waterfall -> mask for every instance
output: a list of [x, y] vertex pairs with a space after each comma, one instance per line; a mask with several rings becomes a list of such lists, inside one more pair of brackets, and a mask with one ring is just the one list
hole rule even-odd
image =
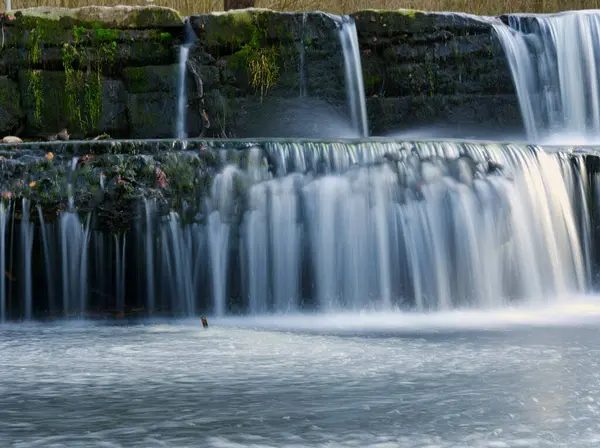
[[10, 214], [11, 206], [10, 201], [7, 206], [2, 199], [0, 202], [0, 322], [6, 322], [7, 302], [6, 277], [6, 248], [7, 226]]
[[120, 239], [119, 235], [114, 235], [115, 247], [115, 262], [116, 304], [117, 312], [122, 315], [124, 314], [125, 302], [126, 262], [126, 234], [124, 233]]
[[23, 258], [21, 271], [24, 275], [23, 296], [23, 302], [25, 305], [25, 318], [29, 321], [32, 317], [33, 304], [32, 293], [32, 255], [34, 232], [34, 224], [30, 220], [30, 205], [29, 200], [23, 198], [22, 205], [22, 212], [20, 229], [21, 245], [20, 252]]
[[308, 94], [308, 80], [306, 62], [306, 51], [305, 44], [306, 46], [305, 38], [306, 28], [306, 24], [308, 13], [304, 12], [302, 15], [302, 36], [299, 48], [300, 64], [299, 70], [300, 78], [300, 97], [306, 97]]
[[67, 315], [75, 309], [81, 316], [86, 312], [87, 296], [88, 268], [89, 230], [90, 216], [83, 225], [79, 216], [75, 211], [67, 211], [61, 213], [59, 220], [59, 226], [61, 249], [62, 273], [63, 309], [64, 314]]
[[187, 91], [186, 86], [187, 64], [190, 50], [193, 44], [197, 39], [193, 29], [189, 20], [186, 20], [185, 25], [185, 32], [184, 43], [180, 46], [178, 68], [178, 76], [177, 93], [178, 97], [177, 104], [176, 131], [176, 137], [180, 139], [186, 139], [187, 135], [185, 127], [186, 126], [187, 110]]
[[508, 26], [497, 20], [494, 26], [509, 63], [516, 89], [525, 127], [529, 138], [535, 141], [543, 140], [554, 141], [558, 138], [576, 138], [591, 141], [597, 140], [600, 135], [600, 69], [599, 65], [600, 55], [600, 11], [577, 11], [544, 16], [517, 15], [508, 17]]
[[155, 297], [154, 266], [154, 244], [152, 220], [153, 215], [156, 209], [156, 200], [149, 201], [147, 199], [144, 203], [145, 233], [143, 243], [143, 248], [146, 255], [145, 260], [146, 264], [145, 267], [147, 292], [146, 293], [148, 314], [152, 315], [156, 304]]
[[[408, 308], [420, 311], [445, 310], [464, 307], [493, 308], [517, 301], [547, 301], [586, 289], [589, 282], [591, 231], [588, 211], [591, 188], [582, 156], [547, 153], [540, 147], [495, 144], [363, 142], [359, 144], [307, 143], [265, 143], [264, 152], [251, 150], [245, 165], [229, 164], [215, 177], [209, 201], [200, 205], [200, 220], [187, 224], [173, 211], [158, 224], [162, 250], [151, 255], [162, 295], [170, 307], [193, 315], [195, 309], [211, 309], [216, 316], [226, 314], [232, 307], [252, 313], [287, 312], [305, 308], [325, 310], [347, 310]], [[267, 171], [265, 157], [271, 161], [272, 172]]]
[[369, 135], [365, 94], [364, 89], [360, 51], [355, 23], [352, 17], [348, 16], [335, 17], [339, 27], [339, 37], [343, 53], [345, 72], [346, 94], [350, 109], [353, 128], [358, 131], [360, 136], [365, 137]]
[[[53, 264], [51, 261], [55, 255], [53, 241], [49, 241], [47, 227], [44, 220], [42, 207], [38, 203], [37, 207], [42, 239], [42, 248], [44, 256], [44, 262], [46, 278], [47, 280], [54, 279], [55, 273]], [[48, 284], [46, 289], [47, 289], [49, 308], [53, 310], [56, 305], [55, 300], [54, 289]]]
[[[61, 211], [56, 222], [46, 222], [40, 213], [40, 237], [35, 239], [27, 200], [23, 202], [23, 214], [14, 213], [15, 203], [0, 202], [0, 267], [10, 274], [0, 279], [0, 319], [21, 310], [26, 318], [55, 307], [52, 297], [62, 297], [62, 311], [68, 315], [115, 308], [119, 314], [142, 308], [152, 315], [192, 316], [209, 311], [218, 316], [234, 313], [283, 313], [311, 310], [329, 311], [406, 309], [422, 312], [468, 308], [491, 309], [515, 303], [559, 301], [586, 290], [593, 281], [599, 258], [595, 250], [600, 234], [594, 225], [600, 208], [600, 175], [594, 157], [582, 153], [547, 151], [536, 145], [446, 142], [275, 142], [260, 142], [244, 150], [220, 150], [210, 189], [205, 184], [195, 203], [169, 209], [162, 198], [146, 199], [131, 231], [113, 234], [90, 230], [91, 216], [84, 217], [73, 208]], [[47, 294], [32, 294], [42, 276]], [[8, 259], [14, 239], [18, 254], [14, 263]], [[11, 229], [8, 220], [20, 215]]]

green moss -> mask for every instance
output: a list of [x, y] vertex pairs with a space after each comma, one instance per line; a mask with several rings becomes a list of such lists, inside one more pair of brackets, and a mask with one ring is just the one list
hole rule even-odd
[[121, 32], [117, 29], [113, 29], [95, 28], [94, 31], [94, 36], [97, 40], [101, 42], [112, 41], [118, 40], [120, 36]]
[[279, 78], [279, 50], [273, 45], [265, 47], [261, 46], [260, 32], [258, 28], [254, 28], [250, 40], [242, 46], [240, 50], [235, 53], [229, 63], [235, 68], [244, 68], [247, 72], [251, 86], [260, 93], [261, 102], [267, 94], [270, 89], [276, 84]]
[[85, 27], [81, 26], [74, 26], [72, 31], [73, 35], [74, 43], [77, 44], [81, 41], [81, 36], [87, 33], [87, 29]]
[[35, 28], [30, 31], [29, 38], [29, 65], [35, 65], [41, 61], [41, 57], [43, 48], [43, 28]]
[[62, 43], [67, 37], [65, 34], [66, 30], [61, 27], [59, 23], [55, 21], [29, 17], [24, 22], [19, 24], [27, 37], [26, 46], [28, 49], [28, 61], [30, 66], [37, 65], [42, 62], [43, 49], [47, 45], [51, 46], [59, 42]]
[[89, 117], [87, 129], [94, 129], [101, 119], [102, 107], [102, 88], [100, 72], [99, 68], [97, 68], [96, 72], [91, 74], [89, 81], [85, 83], [84, 96], [84, 105]]
[[100, 49], [101, 56], [101, 60], [111, 64], [114, 64], [116, 60], [117, 50], [117, 43], [114, 41], [110, 42], [105, 42], [101, 44]]
[[159, 36], [161, 40], [166, 41], [171, 41], [173, 38], [171, 34], [167, 32], [161, 32]]
[[43, 90], [43, 86], [41, 74], [41, 70], [30, 70], [28, 73], [28, 89], [29, 95], [33, 98], [34, 106], [34, 122], [39, 125], [42, 121], [42, 111], [44, 103]]
[[372, 92], [378, 90], [382, 82], [382, 76], [380, 75], [365, 74], [363, 75], [364, 79], [365, 89], [368, 92]]
[[423, 14], [423, 12], [419, 10], [409, 9], [401, 9], [397, 11], [395, 11], [399, 14], [405, 15], [406, 16], [410, 18], [415, 18], [417, 14]]
[[66, 105], [68, 117], [71, 123], [78, 123], [82, 127], [83, 122], [79, 100], [81, 87], [83, 83], [83, 72], [74, 69], [74, 65], [78, 56], [77, 50], [69, 44], [64, 44], [63, 49], [63, 64], [65, 75], [65, 83]]
[[420, 10], [410, 9], [401, 9], [390, 11], [391, 10], [371, 9], [367, 9], [363, 11], [366, 12], [371, 12], [379, 14], [397, 14], [405, 16], [410, 18], [414, 18], [419, 14], [424, 14], [424, 12]]
[[[81, 70], [75, 68], [76, 63], [80, 67], [86, 65], [91, 66], [91, 62], [87, 60], [86, 53], [69, 44], [64, 44], [63, 49], [63, 65], [65, 76], [66, 107], [69, 120], [73, 125], [78, 126], [80, 130], [87, 132], [95, 128], [100, 120], [102, 111], [102, 101], [101, 64], [97, 63], [95, 67], [85, 73]], [[105, 51], [102, 45], [98, 50], [99, 53]]]

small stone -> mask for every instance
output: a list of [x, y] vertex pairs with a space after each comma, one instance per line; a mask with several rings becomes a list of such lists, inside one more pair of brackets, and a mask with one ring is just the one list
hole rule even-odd
[[70, 135], [68, 134], [67, 129], [62, 129], [57, 135], [58, 140], [67, 141], [70, 139]]
[[13, 136], [6, 136], [2, 139], [2, 143], [21, 143], [23, 142], [19, 137]]

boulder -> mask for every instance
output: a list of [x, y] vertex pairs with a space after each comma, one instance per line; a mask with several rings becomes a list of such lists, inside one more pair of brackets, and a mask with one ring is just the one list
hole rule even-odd
[[11, 144], [18, 143], [23, 143], [23, 142], [19, 137], [13, 136], [6, 136], [2, 138], [1, 142], [4, 143], [13, 143]]
[[132, 29], [165, 28], [181, 28], [185, 24], [181, 15], [173, 9], [159, 6], [126, 6], [121, 5], [113, 7], [97, 6], [88, 6], [77, 8], [43, 7], [28, 8], [15, 11], [15, 16], [18, 20], [20, 16], [36, 19], [56, 21], [71, 27], [75, 24], [95, 24], [105, 28]]

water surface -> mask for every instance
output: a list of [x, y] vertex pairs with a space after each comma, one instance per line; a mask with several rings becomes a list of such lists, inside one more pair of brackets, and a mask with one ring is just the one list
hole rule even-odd
[[7, 447], [477, 447], [595, 447], [600, 443], [600, 330], [599, 305], [591, 303], [498, 312], [458, 312], [430, 315], [411, 315], [396, 313], [234, 318], [210, 321], [211, 327], [206, 331], [195, 321], [124, 326], [63, 323], [56, 325], [9, 326], [0, 328], [0, 446]]

